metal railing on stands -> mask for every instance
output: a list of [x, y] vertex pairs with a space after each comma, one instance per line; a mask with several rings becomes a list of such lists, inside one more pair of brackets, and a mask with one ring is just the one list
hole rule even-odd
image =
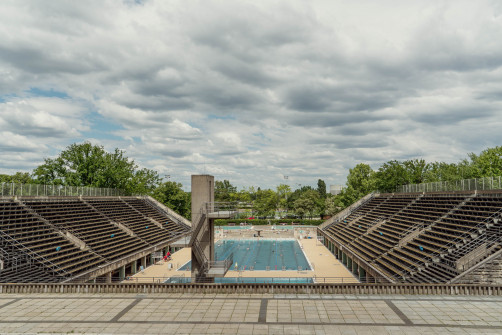
[[8, 183], [1, 183], [0, 188], [0, 196], [120, 196], [125, 195], [125, 191], [120, 189], [108, 188], [85, 187], [81, 186], [72, 186], [54, 185], [32, 184]]
[[488, 177], [450, 181], [445, 181], [415, 184], [402, 185], [397, 187], [396, 192], [401, 193], [428, 192], [453, 191], [471, 191], [494, 190], [502, 190], [502, 176], [497, 176], [495, 177]]
[[[238, 283], [247, 284], [251, 283], [264, 284], [268, 283], [295, 284], [315, 283], [330, 284], [364, 283], [387, 283], [388, 281], [382, 278], [365, 278], [359, 279], [348, 277], [225, 277], [223, 278], [206, 278], [200, 279], [199, 283]], [[100, 277], [93, 280], [81, 281], [72, 281], [72, 283], [106, 283], [110, 282], [115, 283], [140, 284], [147, 283], [163, 283], [167, 284], [184, 283], [191, 283], [191, 277], [187, 277], [182, 275], [173, 275], [171, 276], [153, 277], [131, 276], [124, 278], [117, 277], [109, 278]]]

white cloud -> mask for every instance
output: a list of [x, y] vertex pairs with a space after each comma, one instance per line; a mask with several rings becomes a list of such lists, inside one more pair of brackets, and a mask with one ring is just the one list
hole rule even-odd
[[[502, 112], [502, 46], [499, 42], [502, 31], [502, 6], [492, 1], [397, 2], [388, 0], [380, 1], [207, 1], [203, 3], [186, 1], [104, 2], [95, 0], [82, 3], [64, 2], [4, 1], [0, 5], [0, 131], [6, 143], [3, 151], [19, 156], [0, 166], [0, 170], [11, 171], [16, 163], [20, 170], [26, 170], [71, 143], [89, 138], [111, 150], [118, 146], [142, 166], [152, 168], [188, 185], [190, 172], [214, 173], [218, 179], [226, 178], [239, 185], [273, 186], [284, 181], [281, 176], [289, 174], [291, 183], [315, 184], [318, 177], [339, 184], [344, 182], [347, 169], [360, 162], [367, 162], [375, 168], [386, 160], [415, 158], [455, 161], [501, 142]], [[32, 88], [67, 93], [68, 99], [33, 93]]]

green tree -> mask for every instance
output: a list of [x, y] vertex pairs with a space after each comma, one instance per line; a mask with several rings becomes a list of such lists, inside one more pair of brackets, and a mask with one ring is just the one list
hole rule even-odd
[[320, 198], [325, 199], [326, 197], [327, 192], [326, 191], [326, 184], [322, 179], [318, 179], [317, 186], [317, 190], [319, 194]]
[[288, 208], [288, 198], [291, 194], [291, 189], [289, 185], [283, 184], [281, 184], [276, 187], [276, 191], [278, 199], [279, 199], [278, 203], [278, 207], [277, 209], [281, 208], [286, 210], [287, 212]]
[[314, 214], [314, 211], [317, 209], [319, 197], [319, 193], [314, 190], [308, 190], [303, 192], [297, 200], [295, 200], [294, 205], [295, 213], [303, 217], [307, 213], [309, 213], [311, 218]]
[[231, 184], [228, 180], [218, 181], [219, 180], [215, 181], [215, 201], [220, 202], [226, 202], [235, 201], [237, 190], [237, 188]]
[[502, 146], [497, 146], [497, 147], [485, 149], [478, 156], [471, 152], [469, 155], [471, 169], [469, 178], [476, 178], [496, 176], [502, 176]]
[[191, 220], [191, 195], [189, 192], [185, 192], [182, 188], [182, 184], [172, 181], [168, 181], [161, 184], [153, 191], [152, 196], [157, 200], [189, 220]]
[[270, 189], [264, 190], [259, 189], [256, 194], [256, 199], [253, 204], [253, 208], [257, 213], [259, 215], [272, 215], [277, 207], [279, 199], [278, 198], [277, 193]]
[[30, 175], [29, 173], [23, 172], [16, 172], [14, 175], [0, 174], [0, 183], [12, 183], [27, 184], [34, 183], [34, 181]]
[[123, 189], [127, 194], [140, 193], [148, 193], [154, 190], [160, 181], [158, 173], [152, 170], [144, 169], [138, 170], [138, 167], [133, 160], [128, 159], [123, 151], [116, 149], [113, 153], [106, 152], [102, 146], [94, 145], [88, 142], [80, 144], [73, 144], [68, 147], [57, 157], [53, 159], [47, 158], [44, 163], [35, 169], [33, 174], [37, 183], [76, 186], [85, 186]]
[[328, 195], [325, 200], [325, 208], [324, 213], [327, 215], [333, 216], [334, 215], [340, 211], [341, 211], [342, 207], [336, 202], [336, 196]]

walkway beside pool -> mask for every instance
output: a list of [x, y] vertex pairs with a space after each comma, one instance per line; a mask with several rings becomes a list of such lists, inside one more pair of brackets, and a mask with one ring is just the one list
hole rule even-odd
[[[357, 283], [358, 281], [346, 267], [331, 254], [327, 248], [321, 243], [316, 240], [314, 235], [311, 234], [314, 238], [298, 240], [305, 254], [313, 269], [308, 271], [284, 271], [280, 270], [276, 271], [239, 271], [229, 270], [224, 278], [297, 278], [330, 277], [330, 282], [339, 283]], [[162, 282], [171, 277], [180, 277], [191, 278], [191, 271], [177, 271], [175, 270], [190, 261], [191, 253], [190, 248], [183, 248], [172, 255], [172, 261], [165, 263], [162, 261], [145, 269], [143, 273], [139, 273], [133, 276], [129, 281], [140, 282]]]

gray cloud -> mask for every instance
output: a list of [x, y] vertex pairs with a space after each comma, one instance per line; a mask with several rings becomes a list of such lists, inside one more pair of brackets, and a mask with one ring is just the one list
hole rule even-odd
[[[463, 158], [467, 152], [478, 152], [489, 146], [500, 145], [502, 121], [502, 46], [499, 42], [502, 31], [500, 4], [489, 1], [446, 1], [439, 3], [409, 1], [398, 6], [392, 1], [371, 2], [311, 1], [264, 2], [205, 1], [203, 6], [195, 2], [135, 1], [113, 2], [89, 1], [78, 3], [62, 1], [40, 2], [26, 1], [2, 1], [0, 8], [0, 130], [2, 162], [0, 171], [27, 170], [71, 143], [89, 139], [110, 149], [119, 147], [142, 166], [153, 168], [187, 185], [191, 173], [214, 173], [218, 179], [227, 178], [239, 185], [273, 186], [288, 179], [289, 184], [313, 184], [321, 177], [329, 183], [343, 183], [347, 169], [362, 161], [375, 167], [392, 159], [420, 158], [453, 161]], [[29, 92], [33, 88], [67, 93], [68, 98], [38, 97]], [[101, 124], [88, 118], [90, 111], [102, 115]]]

